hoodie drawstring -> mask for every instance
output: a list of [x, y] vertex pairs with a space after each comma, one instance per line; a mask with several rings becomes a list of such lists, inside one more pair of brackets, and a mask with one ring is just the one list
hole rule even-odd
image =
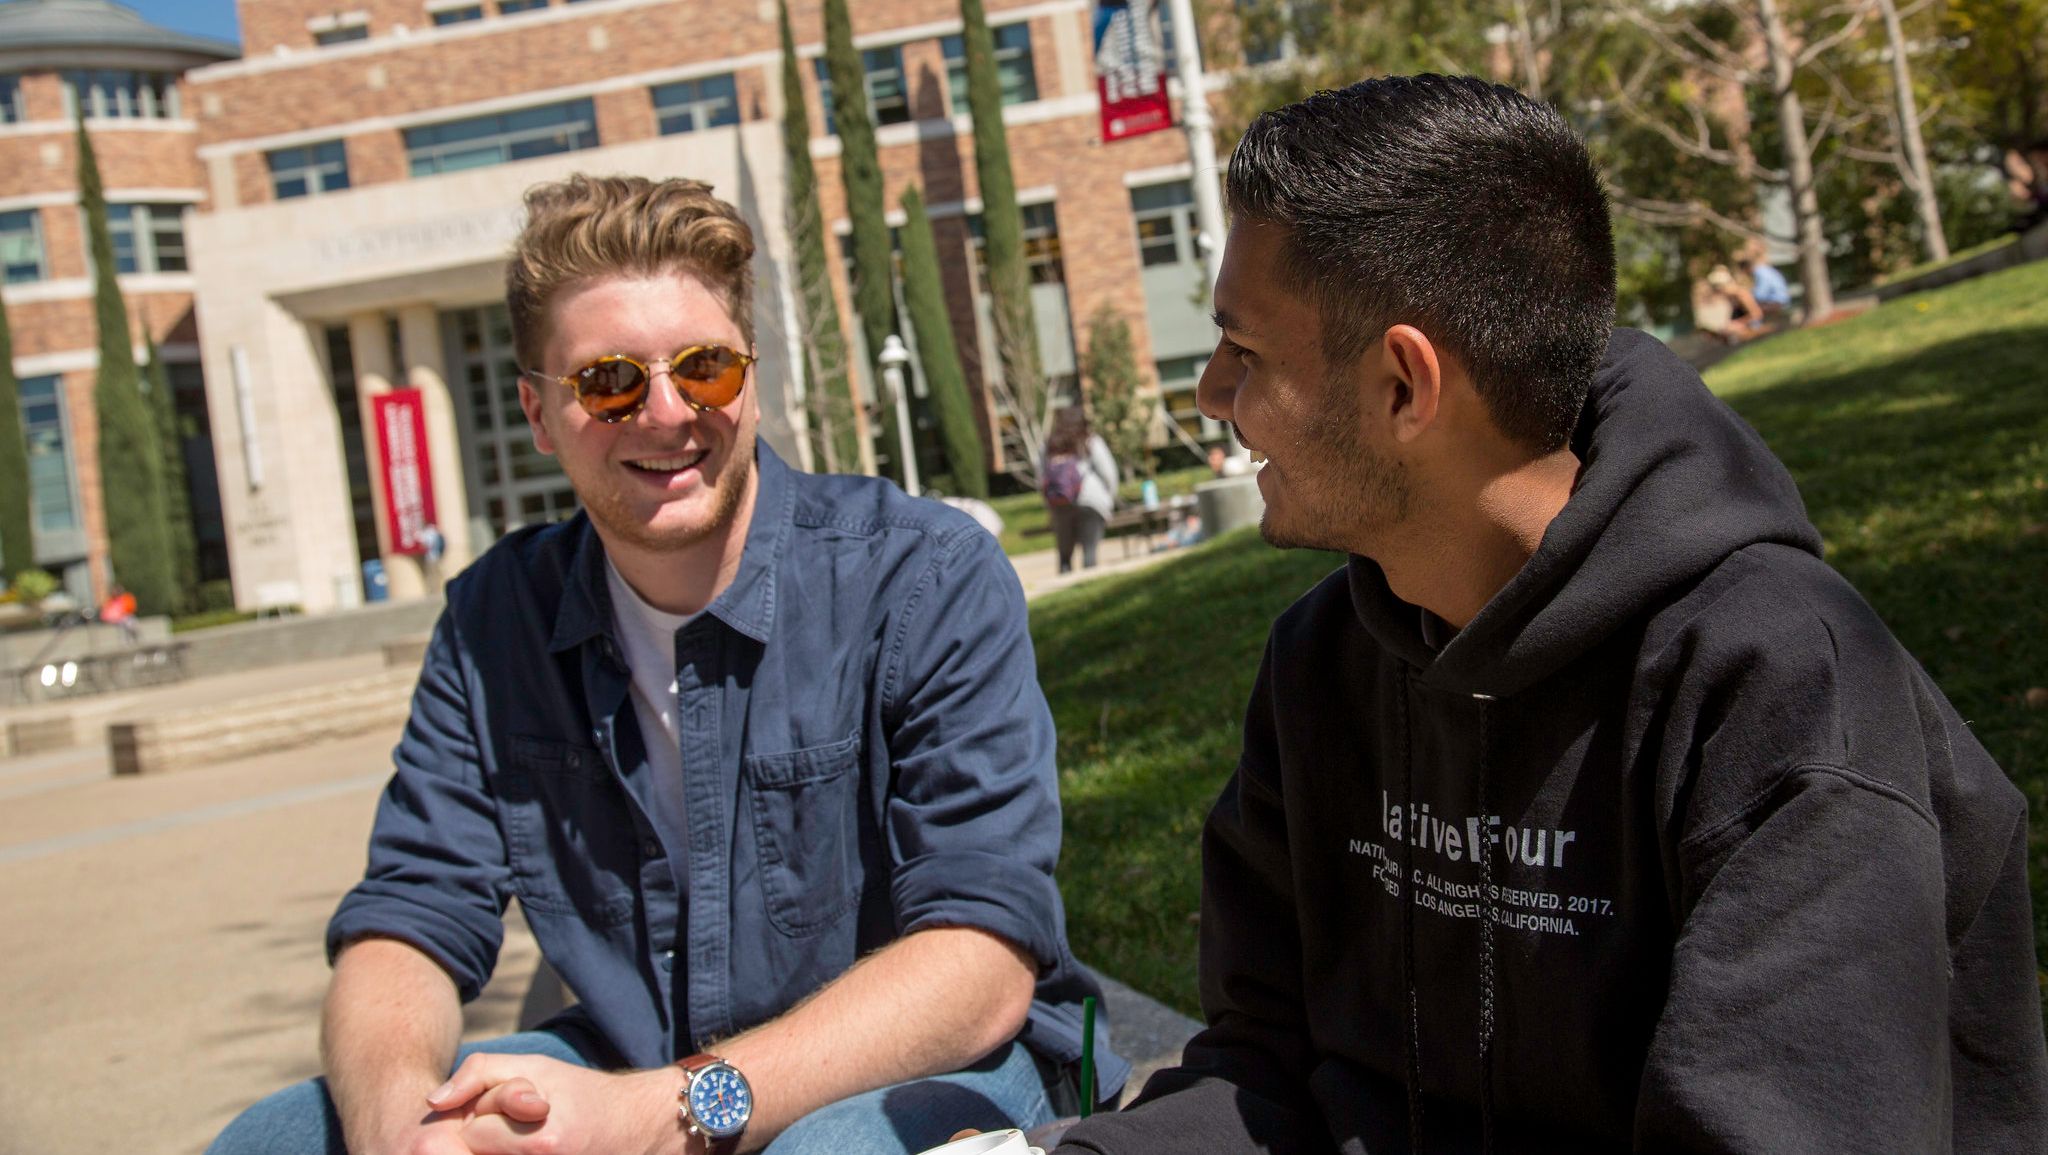
[[[1423, 1151], [1424, 1110], [1421, 1086], [1419, 995], [1415, 975], [1415, 897], [1411, 892], [1414, 877], [1413, 858], [1414, 837], [1402, 837], [1400, 894], [1402, 902], [1403, 977], [1406, 996], [1404, 1042], [1410, 1140], [1410, 1150], [1416, 1155]], [[1399, 695], [1399, 723], [1402, 736], [1405, 804], [1412, 807], [1414, 798], [1413, 743], [1409, 720], [1409, 687], [1407, 674], [1403, 670]]]
[[1480, 1088], [1482, 1133], [1482, 1150], [1489, 1155], [1493, 1150], [1493, 1109], [1492, 1076], [1495, 1015], [1495, 953], [1494, 926], [1498, 900], [1495, 885], [1495, 856], [1492, 852], [1490, 754], [1491, 706], [1495, 699], [1491, 695], [1473, 694], [1480, 711], [1478, 768], [1481, 835], [1479, 840], [1481, 876], [1480, 961], [1481, 998], [1479, 1020]]

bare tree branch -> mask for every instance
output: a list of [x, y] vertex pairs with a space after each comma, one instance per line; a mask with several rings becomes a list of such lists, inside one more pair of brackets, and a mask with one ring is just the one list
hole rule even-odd
[[1610, 182], [1610, 192], [1614, 206], [1625, 215], [1644, 223], [1659, 227], [1680, 227], [1701, 224], [1708, 224], [1724, 232], [1749, 240], [1791, 243], [1792, 238], [1781, 237], [1722, 214], [1711, 206], [1699, 201], [1671, 202], [1633, 196]]
[[1856, 35], [1870, 14], [1869, 4], [1858, 4], [1853, 6], [1854, 12], [1840, 29], [1809, 44], [1793, 57], [1795, 71], [1831, 51], [1838, 45]]
[[1703, 113], [1695, 103], [1689, 101], [1686, 108], [1692, 116], [1698, 134], [1698, 138], [1689, 138], [1652, 113], [1642, 108], [1626, 91], [1617, 93], [1616, 103], [1631, 121], [1658, 134], [1680, 152], [1696, 158], [1731, 167], [1750, 166], [1762, 179], [1782, 183], [1787, 177], [1782, 170], [1772, 169], [1730, 149], [1717, 148], [1711, 145], [1710, 126]]
[[1747, 87], [1759, 78], [1759, 74], [1727, 50], [1702, 33], [1690, 21], [1678, 20], [1689, 33], [1688, 37], [1705, 46], [1705, 50], [1683, 44], [1665, 24], [1650, 17], [1636, 6], [1624, 5], [1615, 9], [1620, 16], [1648, 34], [1662, 49], [1695, 67], [1736, 84]]

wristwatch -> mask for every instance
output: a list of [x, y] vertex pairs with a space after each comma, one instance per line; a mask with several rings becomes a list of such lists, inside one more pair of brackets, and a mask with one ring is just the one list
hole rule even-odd
[[684, 1073], [684, 1082], [678, 1093], [680, 1119], [688, 1133], [704, 1136], [709, 1155], [734, 1155], [753, 1112], [754, 1103], [749, 1083], [736, 1067], [716, 1056], [700, 1053], [680, 1060], [678, 1065]]

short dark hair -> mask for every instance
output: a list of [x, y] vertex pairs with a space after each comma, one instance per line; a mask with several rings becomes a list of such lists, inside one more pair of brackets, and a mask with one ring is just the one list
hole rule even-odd
[[1372, 79], [1264, 113], [1251, 123], [1229, 162], [1227, 192], [1233, 215], [1285, 228], [1282, 281], [1319, 311], [1326, 359], [1349, 365], [1393, 324], [1413, 324], [1466, 364], [1492, 419], [1508, 436], [1548, 451], [1567, 442], [1612, 332], [1616, 263], [1607, 195], [1587, 148], [1558, 112], [1511, 89], [1472, 77], [1422, 75]]

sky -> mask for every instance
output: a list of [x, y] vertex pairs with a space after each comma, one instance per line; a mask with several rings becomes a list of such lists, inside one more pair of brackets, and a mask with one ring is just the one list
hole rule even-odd
[[152, 23], [170, 29], [235, 42], [240, 42], [235, 0], [115, 0], [138, 12]]

